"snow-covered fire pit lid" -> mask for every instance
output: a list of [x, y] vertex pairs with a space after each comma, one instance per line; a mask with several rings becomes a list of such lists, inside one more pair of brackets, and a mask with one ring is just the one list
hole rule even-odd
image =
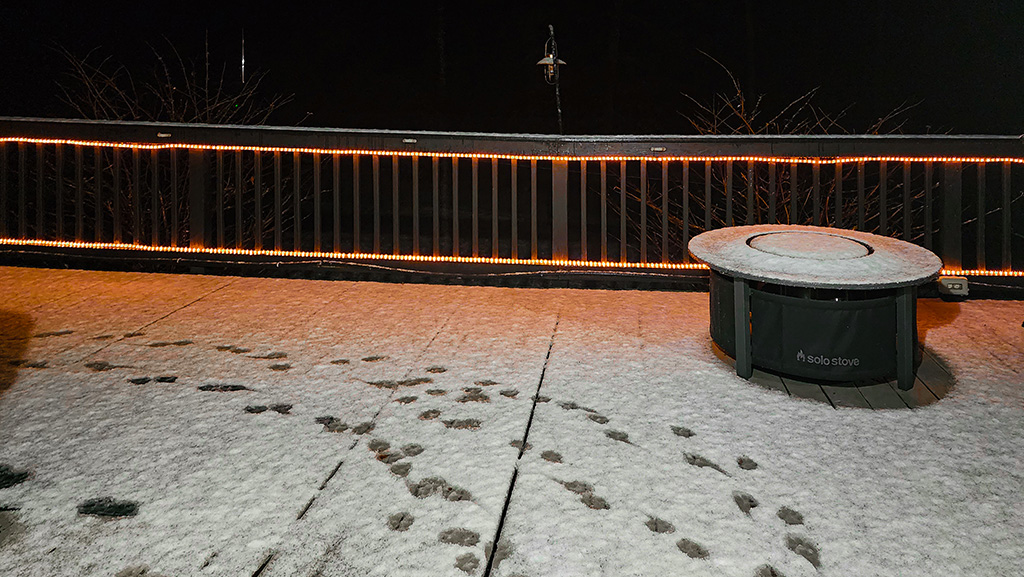
[[920, 284], [936, 277], [942, 267], [940, 258], [927, 249], [896, 239], [852, 230], [796, 225], [755, 225], [723, 228], [706, 232], [692, 239], [689, 244], [690, 253], [717, 271], [735, 277], [790, 286], [842, 289], [871, 289], [892, 288]]

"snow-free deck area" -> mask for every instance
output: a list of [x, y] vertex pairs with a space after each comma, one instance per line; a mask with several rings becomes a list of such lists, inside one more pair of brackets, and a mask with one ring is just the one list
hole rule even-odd
[[1017, 301], [919, 302], [919, 332], [927, 354], [916, 388], [904, 394], [887, 383], [843, 391], [757, 373], [751, 382], [740, 379], [710, 345], [707, 293], [684, 293], [415, 285], [0, 268], [0, 575], [204, 576], [596, 576], [1021, 575], [1024, 568], [1024, 303]]

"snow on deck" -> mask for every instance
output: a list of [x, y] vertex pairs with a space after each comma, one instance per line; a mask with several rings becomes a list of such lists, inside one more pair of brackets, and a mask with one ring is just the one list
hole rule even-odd
[[[710, 347], [706, 293], [493, 288], [0, 268], [0, 575], [450, 575], [539, 576], [558, 575], [758, 575], [772, 568], [781, 575], [1020, 575], [1024, 568], [1024, 303], [1011, 301], [919, 302], [921, 341], [955, 376], [954, 387], [926, 407], [883, 410], [839, 407], [743, 381]], [[490, 555], [502, 519], [496, 555]]]

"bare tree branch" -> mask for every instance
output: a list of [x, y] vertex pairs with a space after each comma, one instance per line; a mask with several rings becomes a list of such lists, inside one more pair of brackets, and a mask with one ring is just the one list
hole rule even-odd
[[247, 77], [245, 83], [233, 84], [226, 80], [227, 64], [222, 65], [219, 75], [210, 76], [211, 59], [207, 43], [201, 67], [183, 57], [175, 46], [165, 38], [167, 47], [162, 50], [150, 45], [155, 62], [153, 69], [141, 82], [124, 66], [116, 63], [109, 57], [98, 59], [94, 49], [81, 58], [62, 48], [57, 48], [68, 63], [68, 72], [58, 84], [61, 100], [82, 117], [92, 119], [157, 121], [191, 123], [232, 124], [265, 124], [278, 108], [291, 101], [293, 96], [274, 95], [268, 99], [260, 97], [260, 85], [266, 73], [260, 72]]

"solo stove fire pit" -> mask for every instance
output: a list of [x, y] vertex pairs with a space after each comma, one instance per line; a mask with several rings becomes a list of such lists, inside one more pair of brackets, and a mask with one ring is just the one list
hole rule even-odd
[[832, 381], [856, 381], [896, 378], [901, 390], [913, 388], [915, 366], [920, 362], [916, 320], [916, 287], [937, 277], [943, 263], [930, 251], [902, 240], [849, 230], [795, 225], [759, 225], [722, 228], [697, 235], [688, 245], [692, 255], [710, 266], [710, 331], [713, 341], [736, 360], [737, 375], [749, 379], [754, 366], [793, 376]]

